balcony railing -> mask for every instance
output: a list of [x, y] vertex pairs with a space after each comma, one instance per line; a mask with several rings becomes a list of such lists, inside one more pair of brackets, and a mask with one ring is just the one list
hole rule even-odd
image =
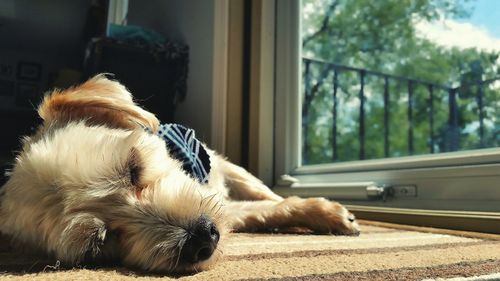
[[[304, 92], [302, 108], [302, 124], [303, 144], [302, 155], [304, 164], [315, 164], [316, 161], [310, 159], [311, 154], [310, 131], [313, 121], [311, 115], [314, 100], [318, 98], [318, 93], [327, 91], [330, 96], [328, 100], [331, 105], [328, 115], [331, 116], [331, 134], [329, 141], [331, 153], [328, 162], [334, 162], [348, 160], [358, 160], [430, 153], [447, 152], [476, 148], [494, 147], [499, 145], [500, 129], [498, 124], [499, 120], [500, 87], [492, 90], [491, 86], [498, 87], [500, 77], [467, 84], [462, 83], [459, 87], [452, 87], [427, 81], [394, 75], [307, 58], [303, 58], [303, 78]], [[351, 114], [349, 119], [354, 119], [357, 126], [357, 159], [339, 159], [339, 143], [342, 139], [339, 129], [339, 99], [343, 95], [356, 99], [357, 114]], [[400, 146], [397, 152], [391, 146], [391, 121], [391, 113], [395, 103], [394, 99], [398, 99], [397, 106], [406, 103], [406, 115], [406, 151], [402, 152]], [[383, 140], [383, 155], [374, 155], [367, 152], [367, 141], [376, 141], [367, 138], [367, 117], [375, 111], [384, 116], [370, 129], [382, 130]], [[467, 128], [473, 134], [478, 134], [471, 140], [460, 140]], [[427, 149], [423, 150], [421, 144], [417, 150], [416, 145], [417, 138], [425, 138]], [[494, 91], [486, 100], [485, 90]], [[464, 120], [463, 113], [469, 111], [469, 120]], [[416, 127], [422, 128], [426, 122], [425, 128], [418, 131], [418, 136], [415, 135]], [[436, 123], [436, 115], [440, 115], [440, 122]], [[420, 118], [423, 114], [427, 115], [425, 121]], [[378, 104], [369, 99], [379, 99]], [[428, 136], [422, 136], [422, 131], [426, 132]], [[447, 111], [447, 116], [443, 116], [443, 111]], [[490, 125], [487, 129], [486, 120]], [[366, 89], [369, 83], [371, 89]], [[397, 118], [403, 118], [400, 113]], [[370, 101], [370, 108], [366, 107]]]

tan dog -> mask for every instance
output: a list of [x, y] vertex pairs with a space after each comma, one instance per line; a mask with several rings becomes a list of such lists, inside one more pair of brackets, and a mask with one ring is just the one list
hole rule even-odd
[[351, 235], [360, 233], [354, 217], [340, 204], [321, 198], [302, 199], [295, 197], [283, 199], [242, 168], [230, 163], [209, 149], [211, 170], [207, 184], [200, 184], [181, 169], [181, 163], [171, 156], [162, 139], [151, 133], [157, 131], [159, 122], [154, 115], [135, 105], [130, 94], [123, 85], [99, 75], [77, 87], [47, 95], [38, 110], [44, 122], [34, 136], [24, 138], [22, 150], [17, 159], [8, 181], [1, 190], [0, 225], [2, 233], [11, 236], [15, 242], [39, 249], [70, 265], [77, 265], [87, 261], [118, 260], [127, 266], [152, 271], [188, 271], [205, 269], [219, 259], [227, 231], [262, 231], [295, 227], [307, 228], [315, 232]]

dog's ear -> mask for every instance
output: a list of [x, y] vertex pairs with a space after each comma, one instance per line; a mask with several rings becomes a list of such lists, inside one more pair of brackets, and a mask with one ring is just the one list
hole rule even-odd
[[117, 82], [110, 80], [104, 75], [100, 74], [80, 85], [63, 91], [56, 90], [46, 96], [38, 109], [39, 116], [47, 123], [78, 121], [82, 120], [97, 125], [105, 125], [114, 128], [134, 129], [139, 125], [148, 128], [152, 133], [158, 130], [159, 122], [157, 118], [151, 113], [141, 108], [134, 103], [131, 95], [124, 86]]

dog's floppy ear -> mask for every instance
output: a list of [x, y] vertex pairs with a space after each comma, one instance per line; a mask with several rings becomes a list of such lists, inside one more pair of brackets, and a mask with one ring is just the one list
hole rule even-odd
[[149, 129], [153, 132], [158, 131], [159, 122], [157, 118], [151, 113], [141, 108], [134, 103], [131, 95], [124, 86], [118, 82], [110, 80], [104, 75], [100, 74], [80, 85], [63, 91], [55, 90], [46, 96], [38, 109], [39, 116], [47, 123], [57, 122], [84, 121], [98, 125], [104, 125], [116, 128], [133, 129], [140, 125]]

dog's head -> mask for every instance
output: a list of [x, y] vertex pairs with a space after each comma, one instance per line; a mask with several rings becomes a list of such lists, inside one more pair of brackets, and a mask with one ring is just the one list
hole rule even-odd
[[[64, 167], [64, 171], [54, 171], [58, 182], [65, 190], [66, 212], [89, 212], [104, 222], [107, 230], [107, 237], [101, 250], [105, 256], [119, 256], [126, 265], [154, 271], [179, 271], [203, 269], [211, 264], [218, 258], [220, 251], [219, 239], [225, 228], [221, 221], [221, 197], [206, 185], [202, 185], [182, 171], [182, 164], [170, 155], [163, 140], [154, 134], [159, 123], [155, 116], [134, 104], [130, 94], [122, 85], [103, 76], [98, 76], [79, 86], [63, 91], [57, 91], [47, 96], [38, 110], [45, 123], [35, 140], [29, 141], [31, 151], [49, 150], [56, 154], [53, 156], [58, 168]], [[37, 145], [46, 147], [37, 150]]]

